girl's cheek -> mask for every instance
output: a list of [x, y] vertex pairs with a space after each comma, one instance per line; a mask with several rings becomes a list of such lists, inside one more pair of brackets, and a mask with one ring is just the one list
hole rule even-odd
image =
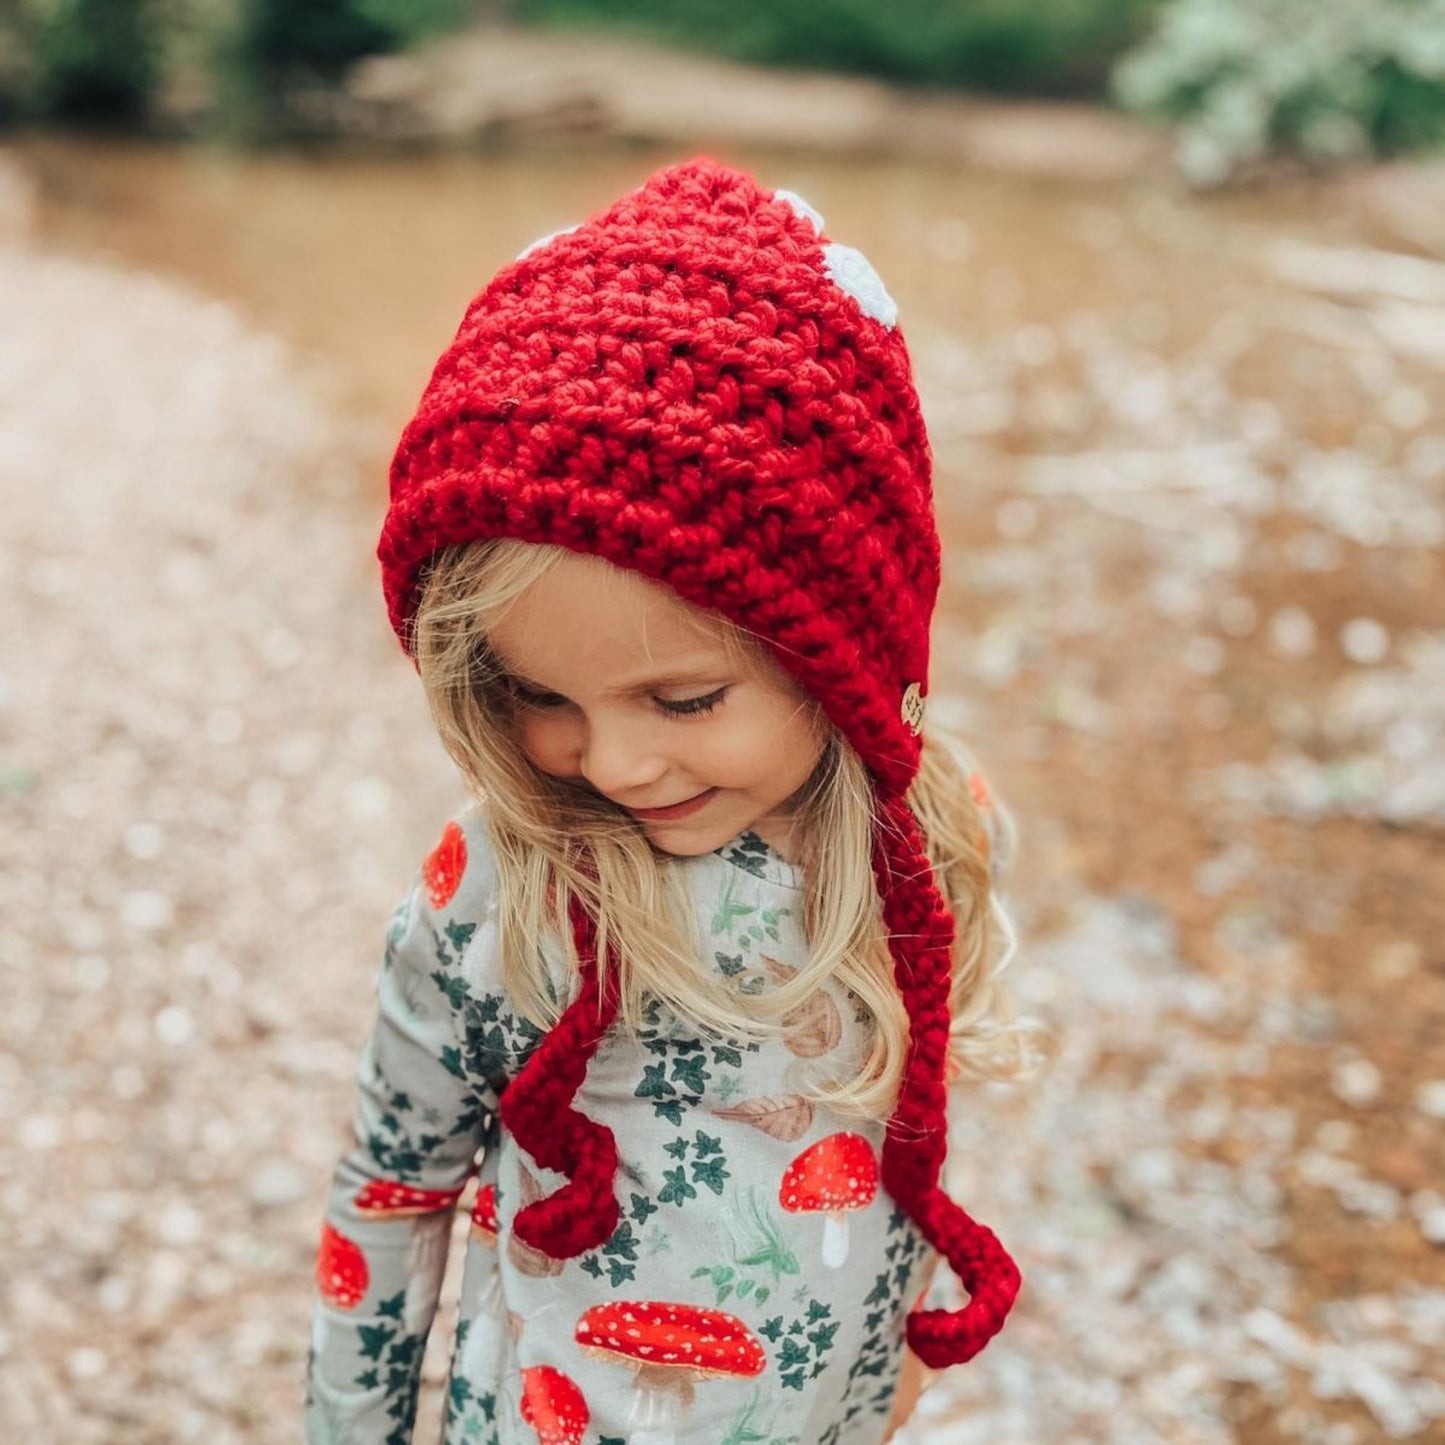
[[568, 760], [569, 751], [564, 729], [540, 719], [526, 718], [518, 723], [518, 740], [523, 752], [534, 765], [548, 772], [559, 773], [569, 771]]

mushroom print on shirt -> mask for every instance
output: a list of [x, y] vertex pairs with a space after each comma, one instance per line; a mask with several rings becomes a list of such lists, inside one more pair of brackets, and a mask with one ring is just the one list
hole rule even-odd
[[[308, 1445], [403, 1445], [411, 1439], [423, 1349], [436, 1307], [452, 1213], [471, 1174], [480, 1173], [469, 1225], [442, 1435], [444, 1445], [868, 1445], [883, 1440], [902, 1361], [903, 1325], [933, 1251], [881, 1187], [877, 1170], [885, 1126], [818, 1108], [805, 1094], [816, 1082], [857, 1073], [866, 1036], [856, 999], [833, 982], [787, 1018], [785, 1037], [766, 1044], [703, 1038], [653, 999], [638, 1037], [614, 1028], [591, 1062], [576, 1106], [613, 1129], [621, 1158], [615, 1185], [623, 1216], [609, 1240], [577, 1258], [555, 1261], [512, 1235], [515, 1212], [564, 1181], [532, 1160], [497, 1122], [498, 1097], [540, 1038], [509, 1000], [502, 983], [495, 864], [481, 814], [474, 806], [452, 819], [392, 918], [377, 984], [378, 1013], [359, 1065], [354, 1147], [337, 1164], [324, 1217], [305, 1390]], [[744, 994], [779, 986], [806, 963], [800, 874], [757, 835], [747, 831], [714, 852], [679, 860], [693, 905], [699, 961]], [[540, 942], [556, 989], [566, 994], [560, 938]]]

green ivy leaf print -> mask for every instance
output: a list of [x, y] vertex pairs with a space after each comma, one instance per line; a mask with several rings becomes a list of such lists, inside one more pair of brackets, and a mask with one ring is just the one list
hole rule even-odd
[[687, 1198], [697, 1198], [697, 1190], [685, 1179], [684, 1166], [679, 1165], [675, 1170], [663, 1170], [663, 1177], [667, 1182], [658, 1194], [659, 1201], [665, 1203], [673, 1203], [681, 1207]]
[[731, 955], [715, 951], [714, 958], [720, 972], [726, 977], [733, 977], [743, 972], [745, 967], [744, 954]]
[[629, 1260], [637, 1260], [637, 1240], [633, 1234], [630, 1222], [623, 1220], [616, 1228], [613, 1234], [601, 1248], [605, 1255], [618, 1257]]
[[[494, 1425], [497, 1398], [493, 1393], [483, 1392], [473, 1396], [471, 1385], [466, 1379], [453, 1376], [449, 1385], [444, 1435], [447, 1440], [461, 1440], [470, 1445], [497, 1445], [498, 1438]], [[463, 1320], [458, 1323], [456, 1344], [458, 1351], [465, 1339], [465, 1330], [471, 1321]]]
[[786, 1388], [801, 1391], [806, 1381], [818, 1377], [826, 1367], [826, 1357], [832, 1349], [840, 1321], [828, 1321], [832, 1311], [831, 1306], [809, 1297], [805, 1317], [795, 1318], [784, 1327], [784, 1316], [776, 1316], [758, 1331], [779, 1347], [774, 1356], [781, 1383]]
[[431, 976], [448, 1000], [454, 1010], [463, 1009], [468, 997], [468, 991], [465, 981], [459, 976], [438, 970], [433, 972]]
[[378, 1171], [387, 1177], [406, 1182], [415, 1182], [420, 1176], [422, 1159], [420, 1151], [410, 1132], [411, 1121], [405, 1117], [412, 1112], [412, 1102], [406, 1093], [394, 1090], [381, 1067], [373, 1061], [371, 1066], [376, 1087], [387, 1096], [389, 1107], [379, 1115], [375, 1127], [366, 1137], [365, 1146]]
[[636, 1193], [631, 1193], [631, 1210], [632, 1218], [640, 1225], [644, 1223], [650, 1215], [658, 1211], [658, 1206], [647, 1196]]
[[665, 1062], [644, 1066], [642, 1081], [635, 1090], [635, 1096], [642, 1098], [660, 1098], [674, 1095], [676, 1090], [665, 1078]]
[[597, 1253], [588, 1254], [580, 1260], [580, 1268], [598, 1280], [605, 1274], [613, 1288], [635, 1278], [635, 1264], [639, 1242], [633, 1233], [631, 1222], [624, 1219]]
[[[901, 1210], [893, 1208], [888, 1225], [890, 1241], [886, 1251], [888, 1259], [897, 1261], [892, 1269], [879, 1273], [865, 1303], [878, 1306], [863, 1317], [867, 1334], [848, 1371], [843, 1398], [844, 1413], [841, 1420], [835, 1420], [822, 1437], [821, 1445], [837, 1445], [842, 1435], [857, 1417], [866, 1413], [886, 1416], [891, 1410], [897, 1382], [897, 1364], [903, 1348], [903, 1332], [895, 1323], [899, 1301], [890, 1287], [900, 1263], [910, 1266], [928, 1250], [926, 1240]], [[869, 1380], [879, 1382], [870, 1395]]]
[[707, 1081], [711, 1076], [706, 1067], [706, 1059], [700, 1054], [692, 1058], [675, 1057], [672, 1062], [672, 1078], [674, 1082], [681, 1083], [686, 1091], [700, 1096], [704, 1093]]
[[731, 1176], [724, 1166], [724, 1160], [719, 1158], [705, 1161], [694, 1160], [691, 1164], [693, 1181], [708, 1188], [715, 1194], [721, 1196], [724, 1191], [724, 1181]]
[[397, 1335], [396, 1328], [384, 1325], [359, 1325], [358, 1329], [360, 1354], [367, 1359], [379, 1359], [390, 1341]]
[[[383, 1388], [387, 1418], [394, 1423], [384, 1445], [406, 1445], [417, 1394], [422, 1358], [423, 1336], [406, 1332], [399, 1324], [383, 1323], [373, 1325], [359, 1324], [357, 1328], [359, 1349], [363, 1358], [377, 1362], [357, 1376], [353, 1383], [365, 1391]], [[405, 1290], [378, 1304], [378, 1312], [389, 1319], [400, 1320], [405, 1305]]]
[[461, 923], [454, 921], [449, 921], [445, 926], [444, 931], [455, 952], [459, 956], [464, 952], [477, 928], [477, 924], [473, 922]]

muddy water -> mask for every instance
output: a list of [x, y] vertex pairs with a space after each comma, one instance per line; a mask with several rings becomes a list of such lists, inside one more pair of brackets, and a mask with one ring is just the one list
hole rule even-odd
[[[104, 254], [194, 283], [325, 362], [340, 374], [358, 410], [388, 433], [400, 425], [468, 299], [494, 271], [535, 238], [577, 221], [677, 155], [634, 150], [368, 160], [287, 153], [245, 156], [216, 151], [51, 139], [26, 143], [20, 152], [41, 183], [41, 238], [72, 251]], [[729, 156], [772, 184], [796, 189], [824, 212], [830, 234], [865, 251], [896, 297], [915, 346], [943, 333], [974, 341], [1086, 308], [1109, 315], [1162, 348], [1183, 344], [1210, 320], [1221, 266], [1220, 239], [1237, 225], [1304, 225], [1314, 232], [1341, 228], [1311, 215], [1311, 200], [1207, 201], [1115, 185], [1047, 186], [933, 164], [747, 153]]]

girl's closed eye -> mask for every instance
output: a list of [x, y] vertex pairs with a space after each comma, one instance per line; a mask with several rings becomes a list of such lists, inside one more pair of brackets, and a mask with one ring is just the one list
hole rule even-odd
[[[677, 717], [712, 713], [730, 689], [726, 686], [697, 698], [680, 700], [652, 699], [657, 708], [666, 715]], [[512, 678], [508, 683], [508, 689], [514, 699], [522, 706], [542, 710], [549, 710], [566, 705], [567, 700], [558, 694], [534, 691]]]

